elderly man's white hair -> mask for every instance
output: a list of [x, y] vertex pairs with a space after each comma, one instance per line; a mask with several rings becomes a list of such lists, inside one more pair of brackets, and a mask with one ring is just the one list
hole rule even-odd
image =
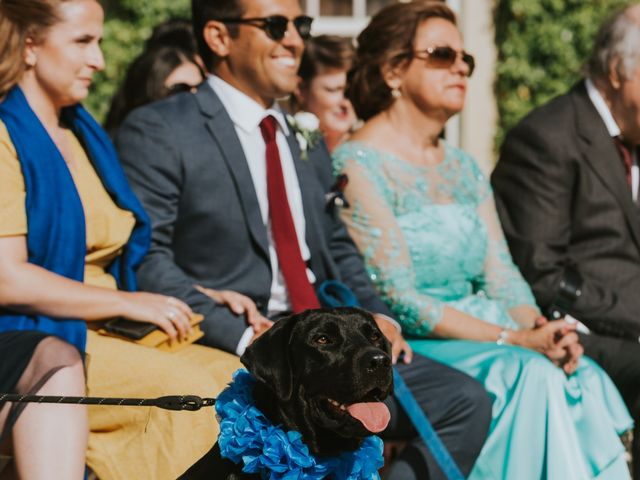
[[597, 34], [592, 52], [585, 65], [585, 74], [595, 81], [606, 81], [611, 72], [611, 68], [616, 68], [619, 75], [624, 78], [629, 78], [637, 67], [637, 63], [640, 56], [640, 3], [636, 3], [617, 12], [602, 25]]

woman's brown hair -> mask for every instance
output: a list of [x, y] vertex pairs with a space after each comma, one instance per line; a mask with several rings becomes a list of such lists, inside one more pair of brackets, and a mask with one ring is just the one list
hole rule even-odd
[[346, 95], [350, 99], [359, 118], [367, 120], [389, 107], [393, 100], [390, 89], [383, 77], [383, 68], [400, 68], [410, 60], [417, 28], [426, 20], [432, 18], [442, 18], [456, 25], [456, 17], [452, 10], [441, 1], [425, 0], [417, 0], [407, 3], [397, 3], [389, 5], [378, 12], [357, 38], [358, 45], [354, 65], [348, 75], [348, 83]]
[[66, 0], [0, 0], [0, 56], [0, 99], [4, 96], [10, 89], [18, 83], [27, 68], [24, 57], [27, 39], [31, 38], [36, 42], [41, 40], [46, 29], [60, 20], [56, 12], [58, 6]]
[[347, 71], [351, 68], [355, 51], [351, 38], [333, 35], [320, 35], [308, 39], [305, 43], [305, 47], [298, 73], [303, 82], [308, 83], [317, 75], [323, 71], [333, 69]]
[[[355, 49], [351, 38], [334, 35], [320, 35], [312, 37], [305, 41], [305, 47], [298, 73], [301, 80], [301, 88], [308, 87], [313, 79], [318, 75], [324, 73], [328, 70], [338, 70], [346, 72], [352, 67]], [[296, 95], [291, 95], [289, 102], [289, 107], [292, 112], [296, 112], [304, 108], [299, 99]]]

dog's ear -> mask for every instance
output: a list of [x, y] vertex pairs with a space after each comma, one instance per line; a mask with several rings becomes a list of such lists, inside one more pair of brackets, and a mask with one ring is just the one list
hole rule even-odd
[[293, 374], [289, 356], [289, 346], [291, 334], [296, 322], [296, 316], [291, 316], [275, 322], [273, 326], [253, 342], [245, 351], [240, 360], [257, 379], [273, 390], [277, 397], [284, 401], [289, 401], [293, 394]]

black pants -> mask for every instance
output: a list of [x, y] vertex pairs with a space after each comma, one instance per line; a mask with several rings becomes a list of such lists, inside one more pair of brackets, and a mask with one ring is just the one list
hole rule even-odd
[[[486, 438], [491, 419], [491, 401], [483, 386], [478, 382], [460, 371], [419, 355], [415, 355], [412, 363], [407, 365], [398, 363], [397, 369], [462, 472], [466, 476], [470, 472]], [[445, 478], [427, 447], [423, 443], [403, 409], [393, 396], [385, 401], [391, 412], [391, 422], [381, 437], [387, 439], [411, 439], [409, 446], [403, 451], [398, 460], [407, 462], [413, 467], [415, 478], [422, 480]], [[389, 480], [396, 480], [392, 475]]]
[[591, 334], [580, 334], [580, 340], [585, 349], [585, 354], [597, 362], [609, 375], [619, 390], [635, 422], [634, 437], [632, 452], [634, 460], [633, 475], [636, 480], [640, 480], [640, 343], [628, 340], [589, 333]]

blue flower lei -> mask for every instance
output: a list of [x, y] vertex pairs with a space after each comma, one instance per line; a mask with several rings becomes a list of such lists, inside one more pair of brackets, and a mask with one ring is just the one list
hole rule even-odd
[[378, 470], [383, 464], [383, 444], [381, 439], [376, 436], [371, 436], [365, 439], [360, 449], [354, 452], [345, 452], [330, 458], [317, 458], [311, 455], [299, 432], [295, 431], [285, 431], [279, 426], [274, 426], [253, 404], [252, 392], [255, 379], [243, 368], [234, 373], [232, 382], [216, 399], [216, 409], [220, 427], [218, 442], [222, 456], [237, 464], [244, 462], [242, 472], [259, 474], [263, 480], [320, 480], [328, 477], [343, 480], [379, 480]]

